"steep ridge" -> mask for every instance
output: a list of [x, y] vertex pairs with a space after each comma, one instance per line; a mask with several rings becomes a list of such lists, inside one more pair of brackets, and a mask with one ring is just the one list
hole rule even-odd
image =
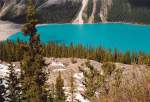
[[76, 18], [73, 22], [74, 23], [78, 23], [83, 24], [84, 22], [82, 17], [85, 7], [87, 6], [88, 0], [84, 0], [82, 1], [82, 5], [81, 9], [78, 14]]
[[6, 15], [6, 14], [16, 2], [15, 0], [7, 0], [5, 1], [1, 1], [1, 7], [0, 18], [5, 15]]
[[108, 13], [111, 8], [112, 2], [112, 0], [101, 0], [101, 4], [102, 4], [100, 11], [100, 17], [102, 21], [103, 22], [107, 22], [108, 14]]
[[[81, 0], [75, 1], [77, 0], [33, 0], [34, 3], [36, 7], [37, 13], [37, 18], [39, 18], [40, 22], [43, 23], [67, 23], [71, 21], [74, 16], [79, 10], [79, 9], [81, 6]], [[25, 18], [26, 12], [25, 12], [27, 5], [27, 1], [29, 0], [0, 0], [0, 19], [3, 20], [7, 20], [12, 21], [16, 23], [23, 23], [25, 22]], [[45, 20], [45, 16], [47, 19], [49, 20]], [[50, 13], [52, 14], [47, 14]]]
[[96, 12], [96, 0], [93, 0], [93, 8], [91, 16], [89, 18], [88, 23], [94, 23], [94, 16]]
[[[40, 22], [43, 23], [90, 23], [109, 22], [124, 22], [139, 23], [150, 24], [150, 5], [148, 0], [33, 0], [34, 3], [36, 7], [37, 13], [37, 18], [39, 18]], [[23, 23], [25, 22], [25, 18], [26, 12], [25, 12], [27, 5], [27, 0], [0, 0], [0, 20], [7, 20], [12, 21], [16, 23]]]
[[[82, 4], [83, 2], [83, 4], [82, 8], [79, 13], [78, 15], [79, 15], [76, 19], [76, 21], [82, 22], [83, 24], [83, 22], [86, 23], [95, 23], [103, 21], [101, 22], [107, 22], [107, 21], [109, 10], [111, 10], [112, 2], [112, 0], [86, 0], [86, 3], [85, 0], [83, 0]], [[97, 20], [99, 17], [99, 20], [95, 21], [95, 17], [96, 19], [95, 15], [97, 15]], [[77, 19], [82, 18], [82, 19], [83, 20], [79, 20]], [[82, 17], [80, 16], [82, 15]]]

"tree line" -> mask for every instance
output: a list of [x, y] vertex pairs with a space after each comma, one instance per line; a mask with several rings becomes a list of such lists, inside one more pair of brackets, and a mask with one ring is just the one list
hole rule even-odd
[[[67, 58], [83, 58], [93, 60], [100, 62], [109, 62], [107, 61], [114, 62], [120, 62], [126, 64], [150, 64], [150, 55], [142, 52], [136, 53], [138, 52], [132, 52], [128, 51], [124, 53], [121, 52], [116, 49], [113, 51], [106, 49], [102, 48], [104, 47], [96, 48], [86, 48], [81, 45], [78, 45], [76, 46], [72, 44], [69, 46], [63, 45], [65, 44], [50, 43], [48, 44], [40, 44], [40, 51], [42, 56], [46, 57]], [[0, 42], [0, 58], [1, 60], [9, 62], [10, 61], [19, 61], [23, 59], [23, 56], [26, 50], [26, 48], [28, 45], [28, 43], [25, 43], [21, 41], [17, 40], [16, 42], [10, 41]]]
[[[126, 53], [122, 53], [116, 50], [112, 51], [111, 50], [107, 50], [101, 47], [96, 49], [94, 48], [86, 48], [81, 45], [75, 46], [72, 44], [68, 46], [61, 44], [52, 43], [46, 44], [41, 44], [40, 37], [37, 33], [36, 25], [38, 24], [38, 20], [36, 19], [36, 15], [35, 8], [31, 0], [29, 0], [27, 11], [26, 23], [24, 25], [22, 29], [24, 36], [28, 36], [30, 40], [26, 43], [18, 40], [16, 42], [8, 41], [0, 42], [0, 59], [4, 61], [10, 62], [15, 61], [20, 61], [21, 66], [20, 72], [20, 76], [16, 75], [13, 64], [10, 64], [9, 68], [10, 72], [8, 77], [5, 79], [7, 83], [8, 87], [2, 84], [4, 79], [0, 78], [0, 101], [3, 102], [7, 101], [10, 102], [65, 102], [66, 98], [64, 89], [64, 82], [60, 72], [56, 79], [56, 83], [51, 87], [47, 88], [46, 80], [47, 82], [47, 74], [45, 69], [47, 65], [45, 62], [44, 57], [56, 57], [63, 58], [61, 57], [84, 58], [94, 60], [101, 62], [121, 62], [127, 64], [133, 64], [131, 63], [140, 64], [150, 64], [150, 55], [145, 54], [141, 52], [139, 53], [130, 53], [128, 50]], [[85, 93], [86, 97], [91, 100], [98, 87], [101, 87], [108, 75], [111, 75], [115, 68], [115, 64], [107, 63], [102, 66], [105, 76], [101, 76], [99, 72], [87, 61], [86, 65], [89, 69], [89, 72], [87, 72], [80, 67], [84, 75], [84, 84], [86, 88]], [[71, 86], [72, 102], [73, 102], [74, 85], [73, 81], [73, 77], [71, 77]], [[107, 94], [109, 91], [106, 87], [105, 90]]]

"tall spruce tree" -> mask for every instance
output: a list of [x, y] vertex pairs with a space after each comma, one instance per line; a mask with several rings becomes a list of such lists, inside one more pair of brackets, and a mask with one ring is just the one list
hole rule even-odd
[[21, 89], [19, 81], [19, 77], [15, 71], [13, 64], [10, 64], [9, 68], [9, 72], [10, 72], [8, 77], [6, 79], [8, 87], [7, 89], [9, 93], [8, 92], [7, 98], [9, 102], [20, 102], [20, 99]]
[[55, 86], [53, 82], [52, 84], [49, 91], [48, 98], [48, 102], [56, 102], [55, 99]]
[[75, 87], [74, 80], [73, 73], [71, 73], [70, 84], [70, 88], [71, 98], [71, 102], [74, 102], [75, 96], [74, 97], [75, 91]]
[[84, 78], [84, 83], [82, 84], [84, 84], [86, 88], [85, 92], [85, 96], [91, 101], [92, 101], [95, 95], [95, 93], [103, 84], [104, 80], [104, 76], [100, 74], [100, 72], [95, 68], [94, 67], [90, 62], [89, 59], [85, 64], [85, 66], [83, 66], [79, 67], [81, 72], [83, 72]]
[[56, 79], [56, 86], [55, 84], [56, 92], [56, 102], [65, 102], [66, 99], [63, 87], [64, 87], [64, 79], [63, 81], [60, 71], [59, 74], [57, 78]]
[[23, 102], [45, 102], [45, 100], [43, 100], [43, 97], [45, 97], [45, 92], [43, 87], [46, 80], [46, 75], [43, 68], [45, 67], [45, 64], [42, 56], [40, 51], [41, 51], [40, 41], [40, 37], [37, 33], [36, 25], [38, 24], [38, 20], [36, 19], [36, 15], [35, 8], [33, 4], [32, 0], [29, 0], [28, 3], [27, 12], [27, 16], [26, 20], [27, 22], [23, 27], [22, 31], [25, 36], [29, 36], [29, 41], [28, 45], [25, 46], [27, 50], [26, 51], [24, 55], [23, 59], [21, 63], [22, 71], [22, 82], [23, 94], [22, 98]]
[[5, 99], [6, 89], [3, 83], [3, 79], [1, 77], [0, 80], [0, 102], [5, 102], [6, 100]]

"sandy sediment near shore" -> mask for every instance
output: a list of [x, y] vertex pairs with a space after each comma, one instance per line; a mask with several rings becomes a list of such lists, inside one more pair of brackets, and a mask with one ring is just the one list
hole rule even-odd
[[0, 21], [0, 41], [6, 40], [7, 38], [13, 34], [18, 32], [19, 30], [20, 32], [21, 26], [20, 24], [16, 24], [8, 21]]

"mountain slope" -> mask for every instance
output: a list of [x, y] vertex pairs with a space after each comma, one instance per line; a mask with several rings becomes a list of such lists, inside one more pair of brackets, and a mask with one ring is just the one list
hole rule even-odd
[[[41, 22], [42, 23], [89, 23], [108, 22], [126, 22], [139, 23], [150, 24], [150, 14], [149, 16], [150, 10], [150, 2], [147, 0], [33, 0], [34, 3], [36, 7], [37, 12], [37, 16]], [[25, 22], [25, 18], [26, 12], [25, 12], [27, 5], [27, 0], [0, 0], [0, 19], [5, 20], [9, 20], [17, 23], [21, 23]]]
[[[34, 3], [36, 7], [37, 12], [37, 16], [41, 22], [42, 24], [43, 22], [50, 23], [63, 23], [70, 22], [74, 17], [79, 10], [81, 5], [81, 2], [72, 1], [68, 0], [33, 0]], [[26, 10], [27, 4], [27, 0], [0, 0], [0, 19], [3, 20], [9, 20], [18, 23], [24, 23], [25, 21]], [[48, 19], [45, 19], [46, 18]]]
[[[58, 75], [60, 72], [64, 81], [64, 86], [63, 88], [65, 92], [66, 96], [66, 102], [71, 102], [72, 97], [71, 88], [71, 82], [70, 80], [72, 76], [73, 78], [73, 82], [75, 86], [73, 90], [73, 98], [74, 102], [106, 102], [107, 99], [107, 102], [142, 102], [148, 102], [150, 94], [149, 95], [150, 89], [150, 78], [149, 73], [150, 75], [150, 69], [148, 66], [144, 65], [130, 65], [118, 63], [114, 63], [113, 65], [115, 65], [115, 69], [111, 72], [111, 75], [105, 76], [104, 76], [104, 81], [99, 81], [103, 79], [94, 79], [101, 83], [100, 87], [96, 85], [98, 84], [94, 84], [94, 88], [96, 88], [95, 92], [93, 94], [92, 100], [88, 100], [86, 93], [89, 87], [86, 85], [86, 81], [88, 78], [84, 75], [85, 71], [88, 71], [90, 74], [90, 71], [86, 64], [87, 64], [88, 61], [98, 73], [103, 76], [111, 64], [109, 62], [109, 66], [105, 67], [106, 63], [100, 63], [96, 61], [84, 59], [80, 59], [76, 58], [74, 60], [75, 62], [73, 63], [71, 58], [45, 58], [46, 62], [49, 65], [46, 67], [47, 77], [48, 77], [47, 84], [47, 88], [51, 90], [54, 86]], [[4, 85], [7, 86], [6, 80], [5, 80], [9, 75], [8, 64], [4, 62], [0, 63], [0, 77], [4, 79], [2, 80]], [[15, 66], [15, 71], [19, 76], [20, 70], [20, 63], [18, 62], [13, 62], [13, 66]], [[95, 76], [94, 76], [90, 78], [96, 77], [96, 73]], [[105, 68], [106, 70], [103, 69]]]

